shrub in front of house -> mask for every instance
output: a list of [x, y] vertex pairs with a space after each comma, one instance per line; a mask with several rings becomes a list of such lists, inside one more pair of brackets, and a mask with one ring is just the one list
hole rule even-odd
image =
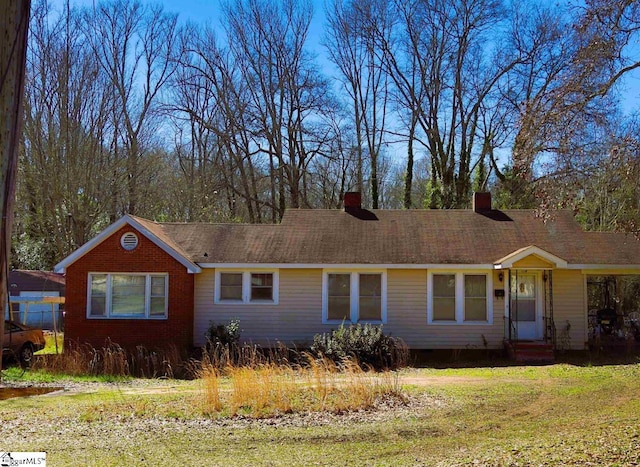
[[369, 367], [375, 369], [392, 369], [406, 366], [408, 359], [408, 350], [406, 344], [400, 339], [384, 334], [382, 325], [373, 325], [368, 323], [345, 326], [343, 323], [339, 328], [328, 333], [316, 334], [310, 350], [315, 357], [328, 359], [340, 365], [347, 360], [355, 361], [364, 368]]
[[240, 322], [236, 319], [232, 319], [229, 323], [225, 324], [211, 323], [206, 333], [206, 335], [208, 346], [235, 346], [239, 343], [240, 335]]

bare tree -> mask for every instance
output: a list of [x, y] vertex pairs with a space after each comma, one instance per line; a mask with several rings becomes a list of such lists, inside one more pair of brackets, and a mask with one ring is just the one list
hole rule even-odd
[[53, 14], [45, 2], [39, 2], [33, 9], [30, 45], [27, 57], [27, 82], [25, 96], [25, 118], [17, 201], [21, 207], [17, 219], [18, 235], [15, 247], [20, 253], [17, 266], [46, 268], [91, 238], [106, 222], [106, 206], [102, 198], [108, 193], [110, 173], [114, 170], [110, 155], [105, 149], [105, 136], [109, 127], [107, 117], [110, 111], [105, 81], [101, 76], [90, 49], [84, 47], [84, 37], [79, 26], [81, 18], [67, 3], [64, 12], [58, 15]]
[[[487, 111], [497, 104], [497, 86], [504, 75], [522, 60], [516, 51], [487, 47], [488, 43], [500, 43], [499, 32], [507, 26], [508, 12], [498, 0], [460, 0], [452, 1], [432, 0], [423, 2], [395, 2], [398, 18], [394, 42], [385, 39], [385, 34], [374, 29], [385, 55], [385, 66], [394, 82], [396, 91], [410, 118], [410, 123], [407, 138], [411, 143], [409, 147], [412, 153], [414, 141], [425, 148], [431, 159], [433, 194], [430, 207], [464, 207], [469, 203], [472, 184], [471, 175], [476, 167], [485, 157], [487, 138], [491, 133], [488, 128], [492, 122]], [[405, 190], [405, 206], [410, 205], [407, 195], [412, 188], [409, 183]], [[407, 174], [411, 173], [410, 157]]]
[[[162, 90], [176, 69], [175, 57], [177, 34], [177, 15], [165, 13], [160, 6], [144, 6], [137, 2], [126, 0], [116, 0], [110, 3], [100, 3], [92, 10], [87, 10], [85, 24], [87, 37], [94, 56], [112, 88], [114, 102], [111, 123], [113, 127], [111, 152], [117, 157], [122, 157], [126, 163], [126, 181], [127, 189], [124, 211], [134, 215], [138, 212], [140, 178], [146, 167], [142, 162], [150, 145], [150, 140], [158, 126], [156, 119]], [[112, 212], [112, 217], [118, 213]]]
[[[380, 40], [388, 42], [391, 29], [391, 17], [388, 1], [335, 0], [327, 12], [328, 31], [325, 40], [330, 59], [336, 64], [342, 76], [343, 87], [349, 96], [349, 106], [353, 113], [357, 160], [357, 184], [359, 191], [364, 191], [365, 156], [369, 166], [372, 208], [377, 209], [379, 205], [378, 159], [385, 142], [389, 97], [389, 77], [384, 71], [381, 63]], [[375, 31], [381, 37], [376, 37]]]
[[[179, 128], [188, 122], [190, 137], [177, 153], [180, 166], [187, 178], [187, 185], [191, 186], [204, 178], [220, 186], [206, 188], [202, 186], [195, 191], [207, 190], [209, 203], [215, 205], [217, 200], [211, 198], [212, 191], [216, 191], [216, 197], [226, 200], [229, 219], [247, 219], [251, 222], [262, 222], [264, 208], [269, 204], [260, 193], [265, 175], [257, 159], [258, 151], [253, 142], [254, 135], [258, 133], [257, 125], [250, 109], [252, 103], [246, 82], [228, 50], [218, 45], [213, 30], [201, 30], [190, 25], [183, 33], [183, 56], [182, 65], [174, 80], [176, 92], [174, 99], [176, 123]], [[193, 176], [193, 170], [198, 170], [198, 177]]]
[[272, 222], [281, 218], [287, 205], [294, 207], [309, 206], [305, 196], [307, 179], [305, 174], [314, 158], [319, 155], [324, 141], [322, 120], [327, 108], [331, 103], [328, 93], [328, 85], [313, 63], [305, 48], [313, 11], [310, 2], [255, 0], [247, 0], [226, 6], [224, 19], [228, 35], [227, 41], [235, 64], [243, 71], [242, 78], [246, 83], [250, 99], [249, 110], [257, 127], [253, 143], [259, 153], [268, 157], [271, 195], [270, 204], [277, 208], [272, 211]]

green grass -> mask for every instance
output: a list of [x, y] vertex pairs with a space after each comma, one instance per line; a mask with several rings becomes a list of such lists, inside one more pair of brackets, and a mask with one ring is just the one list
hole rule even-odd
[[90, 383], [125, 383], [133, 380], [133, 378], [124, 376], [104, 375], [90, 375], [84, 376], [57, 374], [42, 370], [36, 369], [23, 370], [20, 366], [14, 365], [7, 368], [3, 368], [3, 381], [7, 383], [20, 381], [29, 383], [58, 384], [63, 384], [67, 382]]
[[[45, 333], [45, 348], [35, 353], [37, 355], [54, 354], [63, 352], [64, 337], [64, 333], [57, 333], [57, 340], [55, 335], [51, 333]], [[56, 339], [57, 341], [57, 348], [56, 345]]]
[[[640, 462], [640, 365], [623, 365], [580, 367], [563, 364], [550, 366], [435, 370], [431, 369], [401, 371], [401, 381], [415, 405], [389, 412], [329, 417], [325, 415], [287, 418], [256, 422], [235, 418], [223, 419], [202, 415], [200, 382], [152, 381], [136, 389], [137, 379], [89, 392], [0, 401], [0, 424], [3, 428], [3, 443], [12, 451], [46, 451], [51, 465], [163, 465], [168, 463], [184, 465], [395, 465], [628, 465]], [[148, 384], [166, 387], [159, 391], [152, 391]], [[223, 381], [220, 387], [228, 389], [230, 383]]]

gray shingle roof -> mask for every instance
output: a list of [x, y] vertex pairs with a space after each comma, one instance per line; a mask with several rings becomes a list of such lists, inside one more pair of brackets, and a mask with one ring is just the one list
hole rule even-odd
[[530, 210], [489, 211], [482, 213], [466, 210], [357, 210], [353, 212], [338, 210], [294, 210], [287, 211], [280, 225], [157, 223], [136, 218], [161, 239], [196, 263], [331, 264], [491, 264], [519, 249], [534, 245], [573, 264], [640, 264], [640, 242], [633, 236], [615, 233], [584, 232], [569, 211], [554, 211], [546, 222]]

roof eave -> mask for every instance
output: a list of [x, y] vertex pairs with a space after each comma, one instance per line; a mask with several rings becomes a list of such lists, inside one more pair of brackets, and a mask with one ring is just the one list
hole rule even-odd
[[233, 263], [211, 262], [199, 262], [198, 265], [203, 269], [210, 269], [214, 268], [227, 269], [349, 269], [353, 270], [362, 269], [427, 269], [450, 270], [466, 269], [471, 270], [481, 270], [492, 269], [494, 265], [487, 263], [398, 263], [253, 263], [239, 262]]

